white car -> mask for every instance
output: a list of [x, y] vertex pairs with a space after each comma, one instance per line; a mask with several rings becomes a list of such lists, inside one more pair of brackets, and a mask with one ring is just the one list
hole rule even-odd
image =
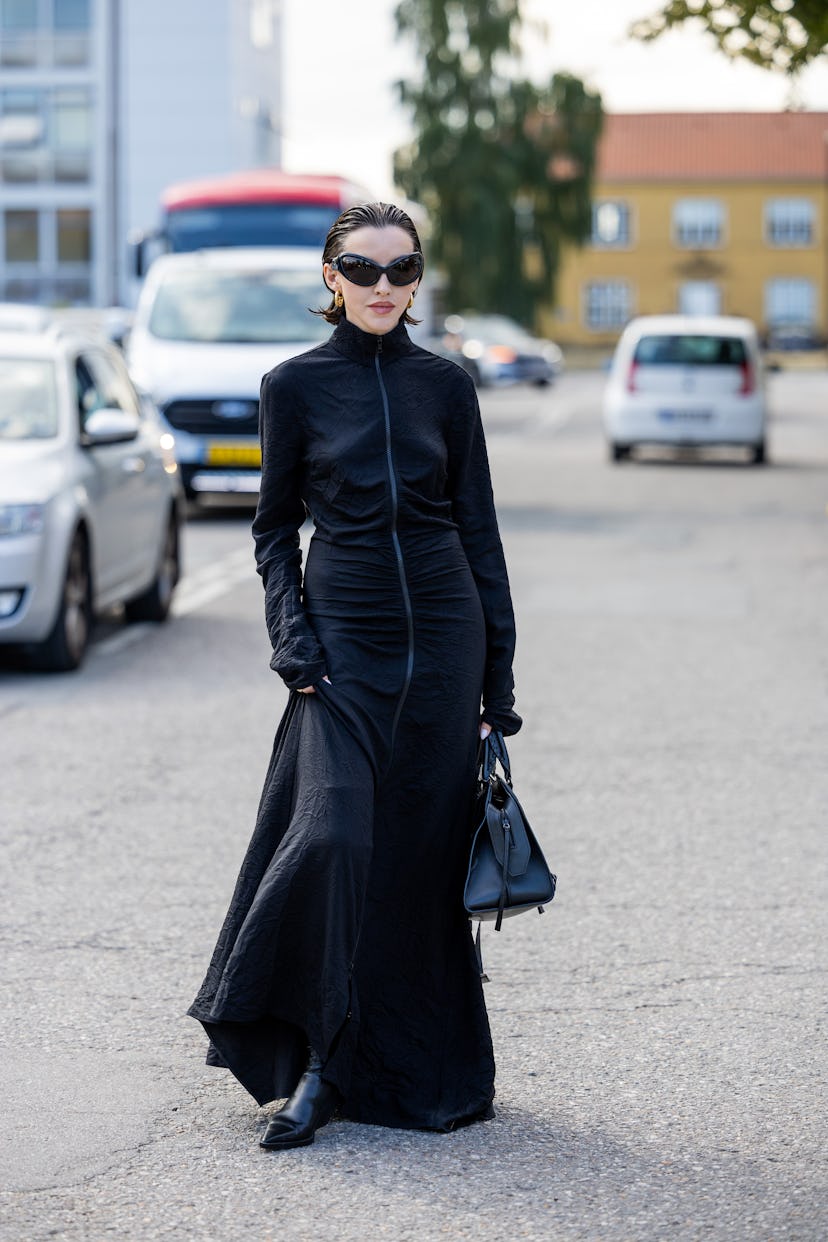
[[242, 247], [170, 254], [158, 258], [151, 266], [137, 306], [126, 348], [130, 370], [136, 382], [155, 399], [167, 429], [174, 435], [184, 488], [189, 499], [211, 494], [258, 493], [261, 473], [258, 410], [261, 376], [279, 363], [318, 344], [330, 335], [330, 324], [308, 311], [330, 301], [324, 287], [318, 250], [298, 248], [247, 249]]
[[708, 446], [713, 445], [742, 446], [749, 448], [753, 461], [760, 464], [766, 460], [767, 407], [764, 374], [755, 325], [746, 319], [722, 316], [702, 317], [666, 315], [638, 317], [626, 326], [616, 348], [604, 396], [603, 419], [612, 460], [622, 461], [636, 445]]
[[164, 432], [153, 406], [135, 392], [119, 352], [105, 341], [49, 319], [39, 308], [0, 307], [0, 644], [25, 644], [41, 667], [69, 671], [83, 662], [96, 612], [124, 602], [128, 619], [165, 620], [179, 574], [179, 535], [183, 499], [172, 436]]

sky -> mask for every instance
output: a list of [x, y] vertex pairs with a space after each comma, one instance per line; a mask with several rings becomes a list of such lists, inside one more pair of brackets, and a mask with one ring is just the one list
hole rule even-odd
[[[282, 0], [285, 74], [283, 105], [283, 163], [286, 170], [341, 173], [385, 198], [393, 194], [392, 152], [410, 137], [409, 121], [397, 103], [393, 83], [417, 70], [412, 52], [395, 35], [393, 16], [396, 0]], [[658, 0], [523, 0], [526, 75], [543, 81], [556, 71], [571, 71], [601, 93], [606, 111], [779, 110], [791, 104], [828, 112], [828, 57], [801, 76], [793, 100], [789, 80], [746, 63], [730, 62], [700, 30], [676, 30], [647, 46], [627, 37], [628, 25], [660, 7]]]

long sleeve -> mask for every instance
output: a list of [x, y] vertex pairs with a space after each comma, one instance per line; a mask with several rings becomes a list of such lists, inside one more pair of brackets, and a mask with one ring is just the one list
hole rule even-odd
[[262, 477], [260, 495], [253, 526], [257, 567], [265, 588], [265, 616], [273, 651], [270, 665], [283, 679], [289, 689], [295, 690], [317, 683], [326, 671], [324, 653], [303, 609], [299, 531], [307, 516], [301, 495], [303, 433], [299, 402], [288, 381], [278, 370], [267, 374], [262, 381], [260, 403], [260, 433], [262, 448]]
[[487, 652], [483, 692], [483, 719], [507, 735], [517, 733], [523, 721], [512, 709], [514, 703], [512, 666], [515, 646], [515, 624], [506, 566], [497, 524], [487, 453], [476, 395], [469, 381], [468, 399], [456, 409], [449, 444], [449, 484], [453, 515], [479, 593], [486, 625]]

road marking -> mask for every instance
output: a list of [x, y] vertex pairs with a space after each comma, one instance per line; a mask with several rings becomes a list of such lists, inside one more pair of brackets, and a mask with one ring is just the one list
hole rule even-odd
[[252, 578], [255, 568], [252, 549], [244, 548], [232, 553], [184, 578], [177, 589], [171, 609], [173, 616], [183, 616], [226, 594], [239, 582]]
[[153, 627], [148, 622], [130, 624], [125, 622], [125, 628], [99, 643], [94, 643], [89, 651], [89, 658], [100, 655], [112, 655], [117, 654], [146, 636]]
[[[177, 586], [170, 611], [173, 618], [183, 617], [201, 608], [228, 593], [238, 584], [252, 579], [255, 569], [252, 548], [244, 548], [228, 554], [218, 560], [202, 566], [191, 574], [186, 575]], [[89, 656], [115, 655], [141, 640], [156, 629], [153, 623], [127, 624], [123, 629], [93, 646]]]
[[576, 407], [568, 393], [567, 401], [555, 400], [557, 393], [551, 392], [527, 407], [519, 406], [517, 412], [509, 405], [510, 390], [502, 390], [494, 394], [486, 393], [485, 404], [481, 406], [483, 426], [487, 440], [497, 440], [499, 444], [509, 439], [518, 439], [522, 437], [542, 437], [557, 433], [575, 417]]

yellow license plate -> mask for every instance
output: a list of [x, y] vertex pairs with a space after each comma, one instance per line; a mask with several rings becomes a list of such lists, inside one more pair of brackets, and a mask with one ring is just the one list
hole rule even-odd
[[218, 443], [210, 443], [207, 449], [207, 464], [214, 465], [261, 468], [261, 450], [258, 445]]

